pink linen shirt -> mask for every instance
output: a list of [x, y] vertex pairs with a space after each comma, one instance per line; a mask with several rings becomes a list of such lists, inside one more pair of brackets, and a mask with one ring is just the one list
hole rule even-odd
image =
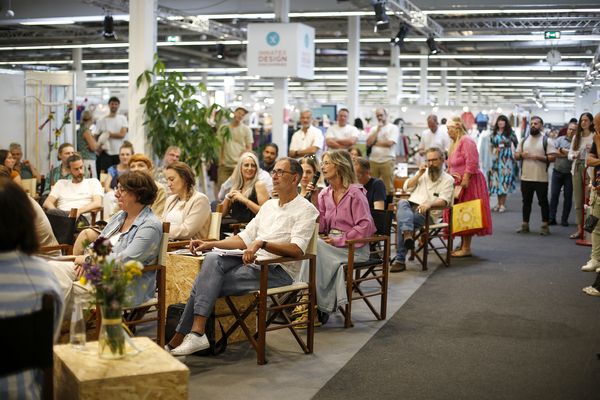
[[[372, 218], [366, 194], [366, 190], [362, 185], [356, 184], [351, 184], [348, 190], [336, 206], [333, 196], [333, 189], [329, 186], [322, 190], [319, 194], [318, 201], [318, 205], [320, 216], [320, 233], [327, 233], [332, 229], [336, 229], [344, 232], [340, 237], [333, 240], [332, 244], [337, 247], [344, 247], [346, 240], [365, 238], [373, 235], [376, 231], [375, 225]], [[355, 247], [362, 247], [362, 245], [358, 245]]]

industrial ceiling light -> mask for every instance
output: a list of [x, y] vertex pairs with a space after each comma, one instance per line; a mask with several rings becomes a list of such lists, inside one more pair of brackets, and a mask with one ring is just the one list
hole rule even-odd
[[427, 44], [429, 48], [430, 54], [434, 55], [438, 53], [439, 52], [433, 35], [430, 35], [426, 41]]
[[398, 32], [394, 38], [392, 38], [390, 42], [395, 45], [399, 47], [401, 47], [407, 34], [409, 30], [409, 26], [403, 23], [402, 23], [399, 28]]
[[217, 56], [218, 59], [223, 59], [224, 57], [224, 45], [219, 43], [220, 44], [216, 44], [216, 48]]
[[371, 0], [374, 10], [376, 18], [376, 24], [374, 28], [374, 32], [378, 32], [389, 28], [389, 19], [386, 13], [386, 7], [385, 9], [386, 0]]
[[117, 39], [117, 37], [114, 31], [114, 22], [113, 18], [108, 12], [104, 19], [103, 24], [103, 30], [102, 35], [105, 39], [109, 39], [113, 40]]

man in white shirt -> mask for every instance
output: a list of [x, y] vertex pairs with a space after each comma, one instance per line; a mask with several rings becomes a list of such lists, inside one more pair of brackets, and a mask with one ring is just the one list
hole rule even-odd
[[114, 165], [119, 163], [119, 154], [120, 148], [126, 138], [128, 130], [128, 123], [126, 117], [121, 114], [117, 114], [120, 106], [120, 100], [116, 97], [111, 97], [108, 102], [109, 110], [109, 114], [98, 121], [97, 126], [100, 135], [108, 133], [108, 149], [101, 153], [97, 159], [97, 171], [102, 171], [106, 172], [110, 166]]
[[[302, 167], [296, 159], [284, 158], [278, 161], [271, 173], [273, 177], [274, 188], [279, 194], [279, 198], [269, 200], [264, 203], [257, 214], [240, 234], [217, 242], [204, 242], [200, 240], [193, 240], [190, 245], [192, 252], [210, 250], [216, 247], [222, 249], [243, 249], [243, 256], [221, 255], [214, 252], [207, 253], [201, 270], [195, 282], [173, 338], [168, 345], [171, 355], [184, 356], [209, 347], [209, 342], [205, 334], [205, 324], [212, 311], [218, 297], [240, 294], [259, 289], [260, 283], [260, 267], [254, 261], [274, 258], [278, 256], [297, 257], [304, 255], [314, 231], [316, 218], [320, 214], [309, 201], [298, 195], [297, 188], [302, 176]], [[277, 287], [291, 284], [299, 271], [299, 262], [272, 265], [269, 270], [268, 287]]]
[[453, 196], [454, 178], [443, 170], [444, 158], [444, 152], [438, 148], [431, 148], [425, 151], [426, 162], [420, 166], [419, 170], [415, 176], [405, 181], [403, 189], [411, 192], [409, 199], [399, 201], [397, 207], [397, 238], [396, 255], [389, 272], [400, 272], [406, 270], [405, 259], [407, 251], [414, 248], [413, 232], [424, 225], [426, 211], [432, 207], [449, 205]]
[[341, 108], [338, 113], [336, 123], [330, 126], [326, 132], [325, 137], [328, 148], [333, 149], [348, 149], [353, 146], [357, 142], [359, 134], [357, 128], [352, 125], [346, 124], [349, 116], [349, 110], [345, 108]]
[[419, 154], [424, 157], [426, 149], [436, 147], [447, 153], [450, 146], [451, 142], [445, 125], [439, 125], [437, 116], [433, 114], [427, 117], [428, 129], [423, 131], [421, 137], [419, 147]]
[[301, 128], [296, 132], [292, 136], [288, 154], [291, 157], [298, 159], [308, 155], [314, 155], [318, 157], [323, 148], [323, 144], [324, 140], [323, 135], [320, 130], [312, 125], [312, 112], [309, 110], [305, 110], [301, 112], [300, 117]]
[[84, 164], [80, 154], [74, 154], [68, 158], [67, 162], [72, 176], [71, 180], [64, 179], [57, 181], [52, 188], [48, 197], [45, 201], [43, 205], [48, 212], [55, 213], [62, 215], [68, 215], [72, 208], [76, 208], [78, 217], [93, 210], [101, 208], [102, 204], [103, 189], [98, 179], [94, 178], [84, 179]]
[[543, 120], [537, 116], [533, 116], [531, 119], [530, 133], [519, 144], [515, 153], [515, 160], [523, 160], [521, 171], [522, 212], [523, 220], [521, 227], [516, 231], [519, 233], [529, 233], [529, 222], [533, 197], [535, 193], [541, 208], [542, 220], [542, 226], [539, 234], [544, 236], [550, 233], [548, 225], [549, 221], [548, 184], [548, 165], [555, 160], [556, 149], [551, 140], [544, 136], [543, 131]]
[[371, 175], [375, 178], [380, 178], [384, 183], [388, 193], [394, 193], [393, 176], [396, 155], [395, 152], [395, 147], [399, 140], [399, 130], [397, 126], [387, 121], [388, 116], [387, 111], [383, 108], [378, 108], [375, 112], [378, 124], [372, 131], [367, 138], [367, 146], [371, 146], [371, 152], [369, 158]]

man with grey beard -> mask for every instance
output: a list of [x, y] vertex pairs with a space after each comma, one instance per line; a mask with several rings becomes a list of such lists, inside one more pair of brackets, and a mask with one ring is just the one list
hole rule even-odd
[[[433, 207], [445, 206], [450, 204], [453, 194], [454, 178], [443, 170], [444, 154], [440, 148], [430, 148], [425, 152], [426, 163], [421, 165], [416, 175], [404, 182], [404, 190], [412, 193], [408, 200], [400, 200], [397, 206], [397, 238], [396, 255], [389, 272], [400, 272], [406, 270], [405, 259], [407, 251], [414, 248], [413, 232], [424, 225], [426, 211]], [[440, 218], [440, 212], [431, 212], [432, 218]]]

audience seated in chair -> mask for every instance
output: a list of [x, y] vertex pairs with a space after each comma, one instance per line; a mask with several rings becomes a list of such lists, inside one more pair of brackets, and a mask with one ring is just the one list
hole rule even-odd
[[318, 208], [318, 196], [322, 188], [316, 185], [311, 184], [316, 174], [320, 174], [321, 172], [317, 162], [315, 156], [307, 156], [299, 159], [299, 161], [303, 169], [303, 175], [300, 183], [299, 190], [299, 194], [303, 197], [308, 198], [305, 196], [310, 195], [309, 199], [314, 206]]
[[[165, 152], [164, 156], [160, 164], [153, 171], [153, 176], [156, 181], [166, 190], [168, 189], [167, 184], [167, 178], [165, 174], [166, 168], [173, 163], [180, 160], [181, 153], [181, 149], [177, 146], [169, 146]], [[162, 215], [161, 213], [156, 215]], [[171, 194], [170, 192], [166, 194]]]
[[223, 202], [223, 226], [222, 231], [231, 232], [231, 224], [247, 223], [255, 216], [264, 202], [268, 200], [269, 196], [266, 187], [263, 182], [258, 179], [259, 162], [255, 154], [250, 152], [246, 152], [240, 157], [231, 177], [232, 181], [232, 187], [226, 196]]
[[[204, 334], [206, 320], [213, 311], [214, 304], [218, 297], [244, 294], [259, 289], [261, 270], [254, 262], [279, 256], [292, 257], [303, 256], [312, 237], [318, 212], [308, 201], [298, 195], [297, 190], [302, 174], [302, 168], [295, 159], [285, 158], [277, 162], [272, 172], [274, 187], [280, 198], [267, 201], [260, 209], [255, 217], [240, 234], [217, 242], [204, 242], [196, 239], [190, 243], [192, 251], [208, 251], [215, 247], [226, 249], [243, 249], [243, 257], [207, 253], [201, 270], [195, 282], [175, 334], [168, 347], [173, 355], [188, 355], [209, 347], [209, 342]], [[299, 269], [296, 263], [270, 266], [268, 277], [268, 287], [277, 287], [292, 284]]]
[[50, 192], [51, 188], [61, 179], [72, 179], [71, 171], [69, 165], [67, 161], [74, 153], [74, 148], [72, 144], [68, 143], [64, 143], [59, 146], [58, 151], [58, 159], [61, 164], [51, 169], [50, 173], [46, 177], [45, 183], [43, 191], [43, 196], [47, 196]]
[[370, 171], [370, 164], [368, 160], [362, 157], [354, 158], [354, 169], [357, 177], [357, 181], [366, 189], [366, 194], [370, 209], [382, 210], [386, 209], [386, 197], [387, 197], [385, 184], [381, 179], [372, 177]]
[[0, 165], [5, 167], [9, 169], [10, 173], [11, 179], [20, 185], [22, 181], [19, 172], [14, 169], [15, 161], [10, 152], [7, 150], [2, 149], [0, 152]]
[[[34, 313], [42, 307], [42, 295], [47, 294], [53, 295], [54, 303], [54, 338], [57, 338], [63, 313], [63, 303], [61, 287], [52, 273], [52, 267], [45, 262], [32, 256], [39, 248], [34, 220], [35, 214], [28, 196], [19, 185], [4, 177], [0, 177], [0, 281], [2, 285], [0, 292], [0, 318], [6, 318]], [[41, 383], [42, 377], [38, 370], [27, 370], [0, 377], [0, 398], [31, 399], [40, 398]], [[11, 363], [11, 355], [3, 359], [2, 364]], [[4, 344], [8, 346], [20, 346], [12, 342]]]
[[59, 180], [53, 187], [43, 205], [48, 213], [55, 213], [59, 215], [67, 215], [73, 207], [78, 210], [78, 216], [100, 209], [102, 205], [102, 198], [103, 192], [99, 181], [94, 178], [84, 178], [84, 164], [81, 156], [77, 154], [72, 154], [67, 161], [72, 178], [70, 180], [64, 179]]
[[[103, 237], [108, 238], [112, 244], [112, 254], [125, 262], [131, 259], [139, 261], [145, 265], [155, 264], [158, 256], [160, 241], [162, 233], [162, 223], [152, 212], [150, 206], [155, 200], [157, 189], [156, 185], [150, 175], [142, 172], [129, 172], [119, 177], [116, 189], [117, 200], [122, 211], [113, 216], [101, 233]], [[79, 279], [82, 273], [81, 266], [85, 260], [85, 256], [81, 255], [74, 257], [74, 262], [52, 262], [55, 267], [53, 271], [60, 282], [67, 307], [77, 298], [88, 299], [90, 295], [90, 287], [79, 284]], [[152, 298], [155, 291], [155, 272], [145, 274], [135, 280], [135, 284], [132, 290], [131, 305], [135, 306]]]
[[19, 173], [22, 179], [28, 179], [35, 178], [38, 184], [41, 182], [41, 175], [36, 168], [32, 165], [30, 161], [26, 159], [22, 159], [23, 157], [23, 151], [21, 145], [18, 143], [11, 143], [9, 146], [9, 150], [15, 162], [13, 169]]
[[[411, 192], [410, 198], [399, 200], [397, 207], [397, 239], [396, 254], [390, 272], [400, 272], [406, 270], [406, 254], [408, 250], [414, 249], [414, 230], [424, 226], [426, 212], [433, 207], [443, 207], [452, 203], [454, 180], [451, 175], [443, 171], [444, 157], [442, 150], [435, 148], [431, 148], [426, 151], [426, 163], [421, 165], [416, 175], [404, 182], [404, 190]], [[441, 217], [441, 212], [431, 213], [434, 218]]]
[[[345, 282], [345, 277], [343, 264], [347, 263], [349, 254], [346, 241], [353, 239], [360, 239], [372, 236], [376, 230], [370, 211], [364, 187], [356, 182], [356, 178], [350, 154], [345, 150], [334, 150], [324, 152], [321, 165], [323, 176], [331, 185], [320, 192], [318, 201], [320, 218], [319, 223], [319, 233], [327, 235], [317, 241], [317, 275], [316, 279], [318, 308], [321, 313], [328, 314], [335, 311], [337, 307], [346, 304], [348, 300]], [[367, 261], [370, 253], [369, 246], [362, 243], [357, 243], [354, 258], [356, 262]], [[307, 281], [306, 272], [303, 268], [302, 280]], [[321, 322], [326, 321], [326, 316], [320, 314]], [[301, 319], [306, 315], [301, 314], [296, 318]]]
[[173, 162], [165, 170], [165, 174], [167, 178], [167, 184], [171, 195], [167, 198], [162, 218], [163, 222], [170, 222], [169, 240], [185, 240], [195, 238], [206, 238], [209, 230], [211, 217], [211, 211], [208, 197], [195, 189], [195, 176], [191, 168], [186, 164], [182, 162]]

